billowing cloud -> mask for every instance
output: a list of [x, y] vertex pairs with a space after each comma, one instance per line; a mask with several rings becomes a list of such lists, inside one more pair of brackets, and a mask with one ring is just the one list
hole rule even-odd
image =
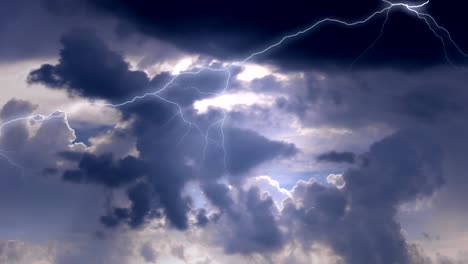
[[32, 113], [37, 107], [38, 106], [34, 105], [27, 101], [13, 99], [9, 101], [2, 107], [2, 108], [0, 112], [0, 117], [4, 120], [13, 119], [13, 118], [26, 116]]
[[121, 55], [113, 51], [109, 50], [105, 43], [100, 40], [94, 33], [86, 30], [75, 30], [63, 36], [61, 40], [63, 47], [60, 53], [59, 64], [55, 65], [46, 64], [42, 65], [39, 69], [32, 71], [27, 80], [31, 83], [42, 83], [50, 87], [58, 89], [66, 89], [72, 95], [84, 96], [93, 98], [118, 99], [122, 99], [129, 95], [136, 94], [144, 90], [149, 83], [149, 79], [145, 73], [140, 71], [133, 71], [129, 69], [129, 64], [123, 60]]
[[410, 247], [403, 235], [400, 224], [395, 219], [397, 206], [401, 204], [418, 198], [431, 196], [444, 182], [441, 172], [441, 150], [438, 145], [430, 142], [429, 138], [425, 138], [415, 131], [409, 131], [396, 134], [372, 145], [369, 152], [364, 155], [369, 160], [358, 168], [350, 169], [343, 175], [346, 185], [341, 189], [325, 187], [313, 180], [307, 182], [301, 181], [294, 188], [292, 192], [293, 198], [285, 201], [283, 216], [290, 227], [294, 237], [299, 237], [306, 246], [319, 242], [329, 246], [348, 263], [411, 263]]
[[135, 181], [139, 177], [143, 176], [145, 172], [145, 164], [141, 161], [131, 156], [128, 156], [114, 164], [113, 158], [111, 154], [97, 156], [90, 154], [84, 154], [80, 161], [79, 160], [78, 170], [68, 170], [64, 172], [63, 177], [64, 180], [77, 183], [84, 182], [96, 183], [105, 185], [109, 187], [117, 187], [121, 185]]

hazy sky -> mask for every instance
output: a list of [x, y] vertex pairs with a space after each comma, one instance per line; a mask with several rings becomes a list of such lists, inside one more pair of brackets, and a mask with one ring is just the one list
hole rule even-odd
[[173, 1], [75, 0], [1, 1], [0, 5], [0, 264], [104, 264], [163, 263], [218, 264], [232, 263], [419, 264], [468, 264], [467, 193], [468, 115], [468, 69], [468, 40], [466, 33], [465, 4], [454, 0], [393, 2], [373, 0], [289, 1]]

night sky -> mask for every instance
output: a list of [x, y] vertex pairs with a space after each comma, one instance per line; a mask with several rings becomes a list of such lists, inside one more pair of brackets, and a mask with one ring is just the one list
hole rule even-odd
[[235, 264], [240, 263], [295, 264], [468, 264], [468, 193], [468, 119], [468, 47], [466, 5], [462, 0], [442, 0], [394, 2], [380, 0], [203, 1], [93, 0], [0, 0], [0, 264]]

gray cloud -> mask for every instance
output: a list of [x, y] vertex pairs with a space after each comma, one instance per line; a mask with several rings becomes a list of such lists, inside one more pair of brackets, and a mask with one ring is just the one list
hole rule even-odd
[[146, 243], [141, 247], [140, 252], [141, 256], [143, 257], [146, 262], [152, 263], [156, 263], [157, 259], [157, 253], [149, 243]]
[[340, 152], [332, 151], [326, 153], [320, 154], [317, 158], [318, 161], [336, 162], [338, 163], [342, 162], [349, 163], [354, 163], [356, 158], [354, 153], [350, 152]]
[[224, 249], [226, 253], [231, 254], [238, 253], [247, 255], [255, 253], [261, 253], [268, 254], [280, 249], [284, 246], [285, 238], [280, 230], [276, 220], [277, 214], [273, 200], [268, 196], [261, 196], [259, 189], [254, 186], [246, 191], [239, 190], [239, 200], [234, 204], [224, 209], [224, 214], [219, 220], [218, 226], [215, 227], [217, 234], [216, 240], [223, 244]]
[[[107, 226], [115, 226], [121, 221], [130, 220], [130, 225], [136, 227], [143, 223], [153, 207], [157, 210], [162, 210], [173, 226], [181, 230], [189, 228], [187, 215], [191, 206], [191, 198], [182, 196], [182, 190], [188, 181], [195, 178], [207, 183], [220, 178], [227, 172], [233, 179], [242, 177], [251, 169], [260, 164], [276, 158], [293, 156], [297, 151], [294, 145], [270, 140], [252, 131], [229, 128], [225, 128], [226, 146], [226, 156], [230, 158], [226, 171], [221, 148], [208, 145], [206, 159], [200, 156], [204, 149], [205, 141], [202, 136], [193, 132], [187, 134], [187, 124], [178, 118], [173, 118], [179, 109], [163, 101], [140, 100], [137, 104], [121, 108], [124, 120], [132, 122], [129, 131], [135, 139], [139, 158], [127, 157], [117, 161], [107, 154], [99, 156], [84, 154], [77, 165], [78, 169], [65, 171], [64, 177], [67, 181], [100, 183], [112, 187], [117, 187], [124, 183], [133, 183], [144, 174], [144, 181], [138, 184], [138, 188], [131, 187], [127, 193], [132, 205], [129, 211], [117, 208], [114, 212], [101, 218]], [[170, 79], [170, 75], [163, 73], [157, 76], [150, 81], [143, 72], [132, 71], [120, 55], [112, 51], [94, 35], [86, 31], [73, 31], [62, 38], [63, 48], [61, 52], [61, 58], [56, 66], [46, 65], [32, 72], [29, 79], [30, 82], [41, 82], [53, 88], [68, 89], [71, 94], [92, 98], [99, 98], [113, 100], [120, 99], [131, 94], [133, 90], [127, 90], [133, 87], [140, 91], [148, 86], [159, 86]], [[192, 101], [208, 95], [198, 93], [192, 98], [185, 96], [185, 90], [178, 92], [188, 82], [208, 92], [218, 89], [225, 80], [225, 76], [219, 77], [207, 71], [196, 78], [182, 78], [177, 80], [171, 90], [166, 96], [183, 105], [186, 117], [196, 121], [207, 127], [214, 122], [211, 112], [204, 116], [196, 116], [193, 112]], [[187, 160], [195, 161], [198, 172], [194, 172], [193, 166]], [[98, 66], [94, 61], [97, 57], [100, 62], [111, 61]], [[97, 70], [101, 78], [88, 77], [95, 75]], [[123, 79], [116, 81], [115, 76]], [[179, 145], [182, 138], [184, 145]], [[90, 52], [95, 55], [89, 57]]]
[[16, 117], [23, 117], [28, 115], [32, 113], [37, 107], [37, 105], [34, 105], [27, 101], [14, 99], [10, 99], [6, 104], [2, 106], [2, 108], [0, 112], [0, 118], [4, 120], [12, 119]]
[[293, 199], [286, 200], [283, 217], [293, 233], [293, 237], [300, 238], [307, 247], [315, 242], [323, 243], [329, 246], [348, 263], [412, 263], [408, 244], [402, 234], [401, 227], [395, 218], [398, 205], [422, 197], [427, 197], [433, 194], [444, 182], [441, 172], [441, 163], [442, 159], [440, 147], [431, 141], [429, 137], [422, 137], [419, 130], [398, 133], [372, 145], [369, 152], [365, 156], [369, 161], [358, 168], [348, 170], [343, 176], [347, 185], [341, 190], [334, 188], [325, 187], [312, 180], [308, 182], [299, 182], [292, 191]]
[[284, 98], [278, 99], [276, 105], [279, 109], [296, 114], [306, 125], [322, 125], [336, 127], [344, 127], [354, 129], [361, 127], [383, 124], [396, 128], [411, 127], [419, 124], [440, 123], [463, 116], [467, 110], [463, 101], [468, 96], [464, 88], [464, 80], [467, 73], [463, 70], [452, 70], [446, 67], [439, 67], [411, 73], [387, 70], [367, 71], [363, 70], [348, 73], [338, 72], [324, 72], [323, 74], [309, 73], [302, 79], [292, 79], [288, 86], [295, 91], [288, 99]]
[[130, 71], [129, 64], [124, 61], [121, 55], [113, 51], [109, 50], [105, 43], [97, 37], [95, 33], [88, 30], [74, 30], [64, 35], [61, 39], [61, 43], [64, 47], [60, 52], [59, 64], [55, 65], [45, 64], [38, 69], [31, 72], [28, 78], [28, 82], [33, 83], [42, 83], [52, 88], [61, 89], [66, 89], [71, 95], [75, 95], [94, 98], [121, 99], [133, 94], [141, 93], [149, 83], [149, 79], [145, 73], [140, 71]]

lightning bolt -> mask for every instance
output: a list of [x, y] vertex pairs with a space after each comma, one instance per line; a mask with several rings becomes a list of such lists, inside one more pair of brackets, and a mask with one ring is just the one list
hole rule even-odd
[[[37, 123], [42, 123], [48, 120], [56, 118], [65, 118], [66, 122], [68, 122], [67, 120], [66, 113], [58, 110], [48, 115], [37, 114], [28, 116], [15, 118], [8, 121], [6, 121], [0, 124], [0, 135], [6, 127], [20, 122], [27, 121], [33, 121]], [[11, 166], [15, 167], [21, 171], [21, 177], [23, 178], [25, 172], [25, 168], [15, 161], [5, 153], [5, 151], [0, 150], [0, 158], [2, 158], [6, 160]]]
[[[421, 11], [421, 9], [429, 4], [429, 0], [419, 4], [396, 3], [386, 0], [381, 0], [385, 6], [369, 15], [361, 20], [353, 21], [342, 20], [334, 18], [324, 18], [303, 29], [293, 33], [285, 35], [275, 42], [269, 45], [264, 48], [250, 54], [240, 61], [234, 61], [220, 68], [208, 67], [203, 67], [195, 71], [186, 71], [173, 76], [163, 87], [155, 91], [136, 96], [126, 101], [116, 104], [100, 104], [103, 106], [117, 108], [132, 104], [140, 100], [148, 97], [152, 97], [174, 106], [178, 110], [171, 120], [178, 115], [187, 126], [187, 130], [180, 140], [179, 143], [195, 128], [205, 139], [205, 146], [203, 152], [205, 158], [208, 144], [214, 142], [209, 136], [211, 130], [215, 127], [219, 127], [221, 137], [221, 141], [220, 145], [224, 154], [224, 163], [227, 168], [224, 127], [227, 117], [227, 113], [222, 109], [222, 117], [216, 120], [204, 131], [195, 123], [187, 119], [184, 114], [184, 110], [182, 106], [174, 101], [164, 97], [163, 92], [170, 88], [176, 80], [183, 76], [192, 75], [197, 75], [205, 71], [226, 74], [225, 82], [220, 92], [212, 93], [204, 92], [195, 87], [189, 87], [202, 95], [219, 96], [224, 94], [228, 91], [232, 73], [231, 71], [234, 66], [241, 66], [250, 61], [256, 57], [263, 55], [280, 46], [287, 41], [297, 38], [314, 30], [325, 24], [336, 24], [347, 27], [353, 27], [365, 24], [379, 16], [385, 14], [385, 19], [378, 37], [351, 63], [351, 67], [371, 49], [379, 41], [383, 34], [385, 26], [392, 11], [400, 9], [415, 15], [420, 21], [424, 22], [431, 31], [441, 42], [446, 61], [454, 65], [447, 52], [447, 45], [450, 44], [464, 57], [468, 56], [453, 39], [449, 31], [438, 23], [435, 18], [428, 14]], [[6, 125], [25, 120], [33, 120], [37, 121], [38, 116], [29, 116], [8, 121], [0, 125], [0, 131]], [[39, 119], [47, 120], [53, 116], [39, 116]], [[0, 153], [0, 156], [10, 160], [5, 154]]]
[[385, 12], [386, 14], [385, 19], [382, 25], [380, 33], [378, 36], [371, 45], [364, 50], [364, 52], [354, 59], [350, 66], [350, 68], [351, 70], [356, 62], [360, 59], [370, 50], [371, 50], [380, 39], [383, 35], [386, 24], [388, 21], [391, 9], [389, 9]]
[[12, 166], [16, 168], [20, 171], [20, 178], [23, 179], [25, 174], [25, 171], [24, 167], [23, 167], [14, 161], [7, 155], [4, 152], [0, 151], [0, 157], [4, 159]]

